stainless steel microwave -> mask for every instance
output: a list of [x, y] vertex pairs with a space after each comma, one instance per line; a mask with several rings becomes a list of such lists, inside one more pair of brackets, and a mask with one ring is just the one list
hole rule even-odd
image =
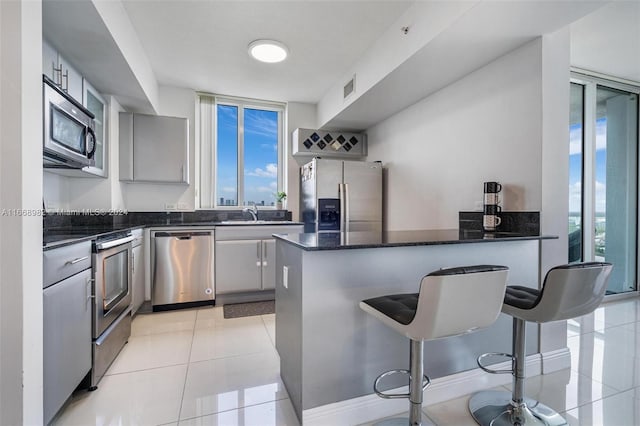
[[43, 140], [43, 164], [45, 168], [71, 168], [76, 169], [95, 165], [94, 154], [96, 146], [94, 116], [78, 102], [59, 88], [47, 76], [43, 76], [43, 113], [44, 129]]

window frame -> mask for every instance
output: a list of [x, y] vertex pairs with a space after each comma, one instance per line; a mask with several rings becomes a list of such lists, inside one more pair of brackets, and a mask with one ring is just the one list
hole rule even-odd
[[[202, 116], [203, 109], [199, 107], [200, 132], [198, 165], [200, 165], [199, 182], [199, 188], [210, 188], [207, 195], [200, 190], [196, 191], [196, 204], [199, 209], [206, 209], [237, 210], [245, 207], [244, 180], [245, 175], [244, 154], [244, 114], [246, 109], [253, 109], [276, 112], [277, 116], [277, 187], [276, 191], [285, 191], [285, 175], [286, 161], [285, 136], [284, 127], [286, 123], [286, 103], [222, 95], [216, 95], [199, 93], [199, 105], [204, 97], [211, 102], [211, 111], [207, 111], [206, 116]], [[217, 109], [218, 105], [226, 105], [238, 108], [237, 161], [237, 205], [218, 205], [219, 197], [217, 191], [217, 178], [218, 154]], [[267, 205], [263, 206], [257, 205], [258, 209], [276, 209], [275, 203], [274, 206]], [[201, 179], [210, 179], [210, 183], [204, 186]], [[210, 154], [204, 156], [203, 152]], [[208, 147], [202, 146], [209, 143]]]
[[[575, 83], [583, 86], [583, 117], [582, 206], [582, 239], [581, 243], [582, 261], [588, 261], [595, 258], [595, 227], [596, 201], [595, 190], [596, 144], [597, 92], [598, 86], [634, 93], [640, 97], [640, 86], [630, 82], [597, 73], [593, 73], [572, 67], [570, 75], [570, 83]], [[636, 201], [636, 233], [635, 237], [636, 247], [636, 275], [635, 290], [604, 296], [607, 301], [640, 296], [640, 195]], [[640, 192], [640, 146], [638, 146], [636, 162], [637, 166], [636, 175], [636, 185]], [[637, 130], [638, 144], [640, 145], [640, 104], [638, 110]]]

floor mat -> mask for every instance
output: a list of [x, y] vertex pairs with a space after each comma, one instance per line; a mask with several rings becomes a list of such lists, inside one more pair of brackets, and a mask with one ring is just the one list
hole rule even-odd
[[265, 301], [244, 303], [232, 304], [225, 304], [223, 307], [223, 314], [225, 319], [251, 316], [269, 314], [275, 313], [275, 300]]

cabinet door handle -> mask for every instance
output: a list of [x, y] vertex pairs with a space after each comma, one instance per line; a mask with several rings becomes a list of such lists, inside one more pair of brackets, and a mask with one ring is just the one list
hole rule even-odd
[[86, 299], [88, 301], [95, 299], [95, 295], [93, 295], [92, 286], [92, 284], [95, 280], [92, 278], [88, 278], [86, 281], [86, 285], [85, 289]]
[[[66, 84], [62, 89], [64, 92], [68, 93], [69, 86], [68, 73], [69, 72], [68, 69], [62, 75], [62, 76], [65, 80]], [[62, 81], [61, 82], [62, 84]]]
[[132, 252], [132, 266], [131, 264], [132, 275], [135, 271], [135, 253]]
[[88, 259], [90, 257], [88, 256], [84, 256], [84, 257], [73, 259], [75, 260], [70, 260], [65, 262], [65, 266], [72, 265]]
[[263, 241], [263, 255], [266, 259], [267, 255], [267, 242], [265, 241]]

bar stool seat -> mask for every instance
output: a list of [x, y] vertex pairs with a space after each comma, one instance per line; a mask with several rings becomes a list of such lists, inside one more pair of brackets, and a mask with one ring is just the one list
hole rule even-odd
[[[374, 382], [374, 393], [383, 398], [408, 398], [410, 402], [409, 425], [420, 425], [423, 391], [430, 382], [428, 377], [424, 375], [423, 358], [423, 341], [469, 333], [489, 326], [494, 323], [499, 315], [506, 287], [508, 268], [504, 266], [488, 265], [476, 265], [443, 269], [431, 273], [422, 278], [419, 293], [388, 295], [365, 300], [360, 303], [361, 309], [410, 339], [410, 370], [391, 370], [380, 374]], [[409, 392], [405, 394], [391, 394], [379, 390], [379, 382], [383, 378], [396, 373], [409, 374]]]
[[[489, 373], [510, 373], [513, 377], [512, 392], [482, 391], [473, 395], [469, 401], [469, 410], [478, 424], [485, 426], [517, 425], [521, 426], [534, 425], [566, 425], [566, 420], [551, 408], [539, 402], [524, 396], [526, 354], [525, 349], [525, 342], [526, 321], [541, 323], [570, 319], [593, 312], [603, 300], [612, 268], [611, 263], [599, 262], [586, 262], [553, 267], [546, 275], [541, 290], [518, 286], [507, 286], [502, 312], [513, 316], [512, 354], [489, 353], [481, 355], [478, 359], [478, 366]], [[481, 363], [484, 358], [493, 355], [500, 355], [512, 358], [512, 369], [496, 371], [488, 368]]]

